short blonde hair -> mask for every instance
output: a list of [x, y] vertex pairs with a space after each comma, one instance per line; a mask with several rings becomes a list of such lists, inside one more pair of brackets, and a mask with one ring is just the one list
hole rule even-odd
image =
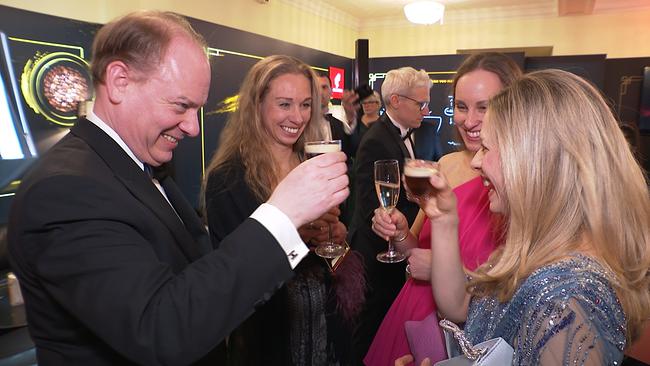
[[644, 174], [630, 150], [609, 107], [597, 89], [576, 75], [561, 70], [544, 70], [525, 75], [491, 99], [488, 111], [489, 117], [482, 130], [492, 138], [500, 155], [504, 184], [504, 199], [507, 203], [505, 216], [508, 225], [504, 244], [474, 273], [470, 288], [477, 295], [496, 294], [502, 302], [508, 300], [524, 279], [538, 268], [585, 249], [611, 273], [610, 282], [616, 290], [628, 320], [627, 337], [630, 342], [639, 336], [644, 321], [650, 317], [650, 199]]
[[432, 84], [430, 79], [425, 70], [421, 69], [419, 71], [411, 67], [402, 67], [402, 68], [390, 70], [386, 75], [386, 77], [381, 87], [381, 94], [383, 98], [383, 101], [386, 106], [390, 106], [390, 99], [391, 95], [407, 95], [411, 89], [425, 87], [430, 90]]

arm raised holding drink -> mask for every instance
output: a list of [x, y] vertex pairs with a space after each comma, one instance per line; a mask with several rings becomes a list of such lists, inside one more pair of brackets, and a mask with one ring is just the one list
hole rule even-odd
[[[278, 185], [267, 202], [274, 205], [287, 215], [297, 228], [318, 218], [330, 209], [344, 201], [349, 194], [347, 168], [345, 164], [346, 156], [343, 152], [335, 152], [321, 155], [302, 163], [290, 172]], [[308, 181], [312, 184], [304, 184]]]

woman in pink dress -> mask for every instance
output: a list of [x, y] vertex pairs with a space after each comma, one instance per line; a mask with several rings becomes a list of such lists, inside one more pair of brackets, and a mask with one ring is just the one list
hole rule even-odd
[[[507, 56], [499, 53], [482, 53], [469, 56], [458, 69], [452, 85], [454, 93], [454, 120], [459, 134], [464, 144], [464, 149], [444, 156], [439, 160], [439, 168], [454, 189], [458, 202], [460, 256], [465, 267], [472, 270], [485, 261], [496, 246], [497, 235], [494, 230], [493, 218], [489, 211], [488, 193], [479, 175], [470, 165], [471, 160], [480, 147], [480, 130], [489, 99], [522, 74], [517, 64]], [[390, 216], [378, 208], [373, 219], [373, 231], [384, 238], [393, 237], [397, 249], [408, 253], [410, 277], [391, 306], [379, 328], [364, 360], [366, 366], [393, 365], [396, 359], [410, 352], [403, 323], [410, 320], [422, 320], [437, 310], [432, 294], [430, 281], [431, 265], [430, 243], [431, 237], [431, 227], [421, 210], [410, 230], [402, 213], [394, 209]], [[440, 343], [436, 354], [438, 358], [430, 361], [435, 362], [445, 358], [444, 344]]]

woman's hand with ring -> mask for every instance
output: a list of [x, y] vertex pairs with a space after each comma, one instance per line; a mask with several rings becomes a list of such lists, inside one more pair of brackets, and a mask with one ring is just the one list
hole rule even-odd
[[410, 250], [410, 254], [408, 260], [408, 269], [409, 267], [411, 277], [418, 280], [430, 282], [431, 270], [431, 249], [414, 248]]

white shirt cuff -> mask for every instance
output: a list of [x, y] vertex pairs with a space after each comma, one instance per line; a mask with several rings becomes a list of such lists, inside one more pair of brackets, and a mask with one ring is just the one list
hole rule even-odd
[[272, 205], [267, 203], [263, 203], [249, 216], [254, 219], [264, 226], [278, 242], [287, 256], [287, 260], [293, 270], [298, 264], [310, 251], [300, 237], [295, 227], [288, 217], [280, 210]]

